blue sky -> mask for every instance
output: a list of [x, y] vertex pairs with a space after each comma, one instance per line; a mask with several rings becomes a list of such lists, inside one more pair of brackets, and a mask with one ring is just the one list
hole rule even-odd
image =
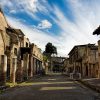
[[0, 0], [0, 3], [7, 19], [8, 23], [13, 27], [22, 29], [22, 30], [30, 40], [30, 42], [37, 44], [43, 51], [45, 48], [46, 43], [51, 42], [57, 47], [59, 56], [66, 56], [73, 47], [74, 45], [78, 45], [92, 43], [97, 43], [98, 38], [97, 36], [93, 36], [92, 33], [100, 24], [100, 0]]

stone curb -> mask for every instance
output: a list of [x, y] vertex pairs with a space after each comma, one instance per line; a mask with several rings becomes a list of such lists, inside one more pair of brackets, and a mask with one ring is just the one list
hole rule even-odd
[[76, 80], [81, 83], [87, 87], [99, 93], [100, 93], [100, 87], [96, 86], [93, 84], [91, 84], [85, 81], [81, 80]]

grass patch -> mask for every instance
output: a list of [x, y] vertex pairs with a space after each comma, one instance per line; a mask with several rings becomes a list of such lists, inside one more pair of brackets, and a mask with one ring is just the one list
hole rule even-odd
[[20, 84], [17, 85], [20, 86], [28, 86], [34, 84], [31, 82], [24, 82]]
[[16, 83], [7, 82], [6, 85], [12, 87], [19, 85]]
[[18, 82], [15, 83], [7, 82], [5, 86], [4, 87], [0, 89], [0, 94], [4, 93], [7, 88], [11, 88], [15, 87], [19, 86], [17, 87], [29, 86], [33, 84], [32, 82], [28, 82], [16, 83]]
[[28, 82], [16, 83], [15, 84], [13, 83], [7, 82], [6, 85], [11, 87], [20, 86], [26, 86], [34, 84], [32, 83], [34, 82]]

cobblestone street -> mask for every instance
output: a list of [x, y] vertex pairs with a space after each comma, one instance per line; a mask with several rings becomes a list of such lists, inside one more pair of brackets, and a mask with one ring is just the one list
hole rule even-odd
[[67, 76], [62, 75], [58, 74], [56, 75], [52, 74], [54, 75], [50, 75], [38, 78], [35, 78], [27, 82], [22, 84], [17, 87], [6, 90], [3, 94], [0, 95], [0, 100], [15, 100], [13, 99], [18, 100], [99, 100], [97, 96], [98, 94], [87, 88], [75, 81], [75, 82], [70, 80]]

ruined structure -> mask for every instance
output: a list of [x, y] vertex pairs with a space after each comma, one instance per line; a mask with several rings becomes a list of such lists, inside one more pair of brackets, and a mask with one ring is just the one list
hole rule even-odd
[[73, 67], [71, 66], [69, 58], [66, 58], [64, 61], [64, 68], [66, 72], [67, 76], [68, 75], [73, 72]]
[[25, 37], [24, 33], [19, 29], [15, 29], [9, 26], [1, 9], [0, 10], [0, 85], [3, 85], [8, 81], [15, 83], [17, 81], [22, 81], [26, 80], [30, 77], [33, 77], [34, 74], [38, 74], [41, 69], [42, 71], [43, 56], [40, 48], [37, 47], [37, 45], [33, 44], [30, 43], [29, 39]]
[[74, 72], [82, 73], [80, 74], [84, 77], [98, 77], [98, 46], [97, 46], [93, 44], [89, 44], [85, 45], [80, 45], [74, 46], [74, 48], [70, 51], [69, 55], [69, 59], [70, 65], [73, 69], [73, 73]]
[[6, 76], [7, 66], [7, 57], [5, 53], [6, 51], [7, 45], [8, 47], [10, 43], [10, 39], [9, 36], [6, 32], [6, 28], [9, 27], [7, 22], [1, 9], [0, 7], [0, 83], [1, 85], [5, 84], [6, 80]]
[[[40, 74], [43, 68], [42, 64], [43, 62], [43, 55], [40, 48], [36, 47], [38, 46], [33, 43], [29, 46], [31, 47], [31, 51], [30, 62], [30, 68], [29, 69], [30, 73], [30, 77], [31, 77], [35, 74]], [[33, 68], [33, 66], [34, 66], [34, 67]]]
[[51, 61], [52, 71], [57, 72], [62, 72], [64, 69], [64, 63], [65, 57], [51, 57]]
[[[100, 40], [98, 40], [98, 59], [99, 65], [98, 72], [98, 76], [100, 79]], [[93, 35], [100, 35], [100, 25], [93, 33]]]

